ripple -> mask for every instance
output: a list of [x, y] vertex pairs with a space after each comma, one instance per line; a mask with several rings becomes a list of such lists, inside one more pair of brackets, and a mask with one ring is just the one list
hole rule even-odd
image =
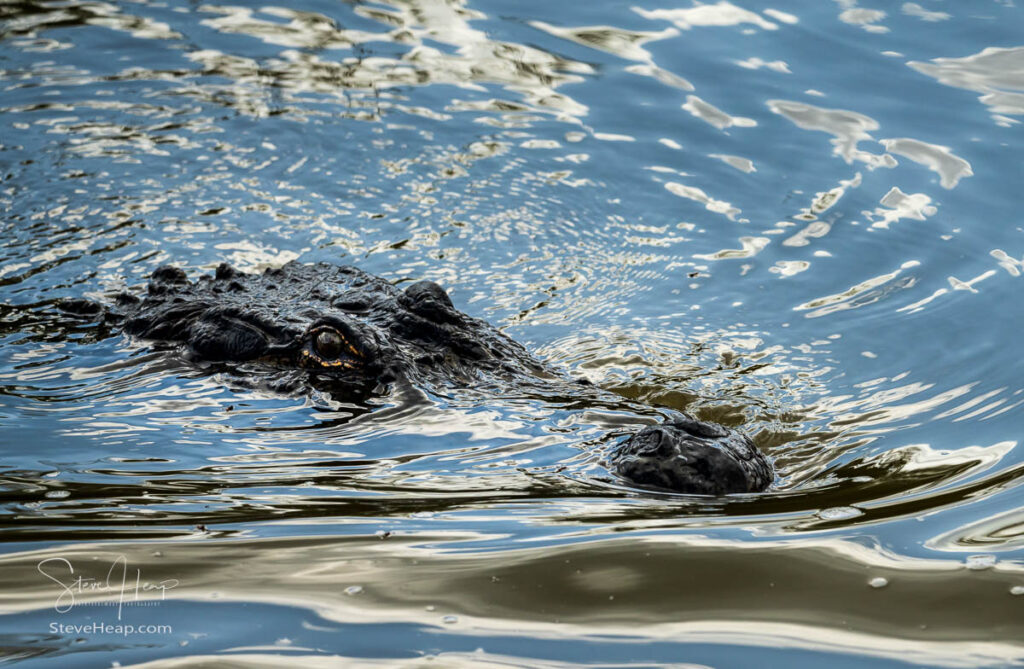
[[1008, 127], [1019, 122], [1011, 117], [1024, 114], [1024, 79], [1020, 78], [1024, 59], [1024, 47], [988, 47], [979, 52], [962, 58], [939, 57], [928, 62], [910, 61], [908, 66], [939, 81], [946, 85], [982, 93], [978, 100], [990, 108], [993, 120], [999, 125]]
[[688, 30], [694, 27], [720, 27], [750, 24], [766, 30], [775, 30], [778, 26], [755, 13], [732, 4], [726, 0], [721, 0], [717, 3], [697, 6], [689, 9], [666, 9], [646, 10], [639, 8], [632, 9], [645, 18], [653, 20], [668, 20], [680, 29]]
[[632, 32], [609, 26], [594, 26], [571, 28], [562, 28], [540, 21], [530, 21], [531, 26], [555, 36], [586, 46], [608, 52], [628, 60], [650, 62], [652, 58], [650, 53], [642, 46], [649, 42], [662, 40], [679, 35], [677, 30], [668, 29], [657, 32]]
[[895, 159], [886, 154], [879, 155], [858, 149], [859, 142], [873, 139], [868, 131], [878, 130], [880, 126], [877, 121], [861, 113], [839, 109], [829, 109], [794, 101], [780, 100], [770, 100], [767, 104], [772, 112], [783, 116], [802, 129], [825, 132], [833, 135], [834, 154], [843, 158], [848, 164], [856, 161], [865, 163], [871, 169], [882, 167], [894, 167], [896, 163]]
[[[439, 636], [431, 644], [479, 643], [480, 634], [508, 645], [515, 664], [538, 664], [539, 657], [570, 660], [581, 644], [598, 644], [606, 657], [630, 657], [640, 642], [664, 648], [664, 662], [702, 646], [742, 647], [761, 654], [778, 651], [780, 642], [789, 652], [832, 653], [843, 659], [913, 661], [930, 666], [1000, 665], [1017, 663], [1023, 655], [1017, 642], [991, 640], [991, 629], [1008, 625], [1015, 632], [1017, 601], [1006, 594], [1022, 576], [1018, 566], [1000, 564], [982, 572], [955, 568], [936, 560], [907, 559], [841, 540], [823, 540], [803, 545], [775, 541], [749, 546], [737, 541], [667, 540], [659, 537], [595, 538], [568, 546], [525, 546], [511, 553], [474, 550], [489, 537], [478, 533], [425, 531], [381, 541], [373, 536], [342, 539], [321, 536], [226, 540], [214, 537], [191, 543], [159, 542], [160, 558], [152, 557], [153, 547], [119, 543], [84, 545], [76, 549], [22, 551], [4, 557], [4, 570], [9, 610], [27, 613], [52, 606], [56, 585], [36, 576], [39, 562], [57, 556], [87, 573], [108, 568], [111, 557], [120, 554], [150, 582], [175, 582], [160, 610], [186, 629], [190, 602], [205, 601], [216, 591], [220, 601], [244, 603], [250, 616], [274, 615], [280, 607], [299, 608], [308, 626], [294, 630], [321, 652], [292, 656], [308, 667], [338, 663], [335, 652], [379, 629], [397, 658], [418, 647], [425, 631]], [[273, 646], [266, 657], [241, 632], [226, 632], [239, 638], [230, 652], [215, 655], [259, 660], [261, 666], [280, 666], [282, 646]], [[100, 592], [81, 595], [68, 620], [76, 620], [94, 605], [117, 595]], [[323, 588], [323, 582], [346, 583], [355, 579], [364, 586], [358, 597], [339, 596], [336, 588]], [[779, 611], [804, 611], [805, 621], [779, 622]], [[970, 603], [963, 607], [934, 606], [936, 597]], [[175, 666], [207, 661], [200, 655], [175, 660]], [[874, 583], [891, 583], [891, 587], [867, 588], [866, 570]], [[471, 654], [474, 665], [495, 655]], [[448, 637], [466, 625], [468, 637]], [[456, 660], [444, 652], [437, 659]]]
[[[906, 2], [884, 11], [849, 0], [827, 7], [744, 8], [726, 1], [671, 7], [424, 0], [274, 6], [26, 2], [0, 5], [0, 377], [0, 512], [6, 549], [6, 646], [44, 661], [200, 663], [227, 653], [265, 664], [333, 662], [383, 642], [397, 661], [428, 656], [443, 663], [630, 662], [642, 642], [655, 663], [744, 664], [750, 654], [780, 666], [860, 659], [957, 666], [1019, 661], [1015, 611], [1022, 540], [1018, 292], [1024, 253], [1015, 207], [1020, 146], [1012, 130], [1022, 113], [1018, 11], [1001, 3], [961, 16]], [[355, 264], [395, 282], [438, 280], [460, 309], [495, 324], [590, 389], [555, 382], [396, 389], [357, 405], [318, 391], [286, 393], [243, 375], [213, 371], [121, 335], [115, 326], [57, 316], [55, 301], [70, 297], [109, 302], [120, 292], [140, 293], [154, 267], [171, 261], [193, 273], [227, 261], [251, 271], [293, 260]], [[607, 454], [630, 432], [682, 411], [744, 431], [774, 460], [778, 476], [771, 492], [714, 499], [631, 490], [607, 471]], [[43, 557], [100, 558], [121, 551], [154, 577], [182, 580], [159, 614], [187, 633], [105, 645], [44, 633], [53, 593], [36, 568]], [[261, 638], [229, 621], [274, 620], [275, 635]]]
[[719, 109], [695, 95], [690, 95], [682, 108], [692, 115], [720, 130], [732, 127], [755, 127], [758, 123], [753, 119], [742, 117], [734, 117]]

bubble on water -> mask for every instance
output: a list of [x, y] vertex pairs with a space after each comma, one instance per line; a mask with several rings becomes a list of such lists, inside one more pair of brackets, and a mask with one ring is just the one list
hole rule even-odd
[[71, 495], [70, 491], [66, 490], [50, 490], [45, 493], [44, 496], [51, 499], [60, 499], [69, 497]]
[[864, 511], [855, 507], [847, 506], [841, 507], [833, 507], [820, 510], [816, 515], [823, 520], [843, 520], [855, 518], [864, 515]]
[[447, 615], [442, 618], [443, 623], [448, 624], [454, 624], [458, 622], [458, 617], [454, 615]]
[[1010, 588], [1010, 594], [1015, 596], [1024, 595], [1024, 585], [1017, 585], [1019, 586], [1014, 586]]
[[965, 561], [965, 564], [968, 569], [978, 571], [988, 569], [994, 566], [997, 560], [995, 555], [989, 554], [979, 554], [968, 556]]
[[363, 589], [362, 585], [354, 585], [347, 587], [344, 591], [346, 595], [356, 595], [362, 593]]
[[869, 586], [876, 589], [885, 587], [890, 583], [887, 579], [883, 577], [874, 577], [868, 581]]

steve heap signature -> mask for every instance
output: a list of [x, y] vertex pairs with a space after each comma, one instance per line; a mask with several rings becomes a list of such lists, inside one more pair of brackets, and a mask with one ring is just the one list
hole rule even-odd
[[[76, 602], [76, 595], [87, 594], [117, 595], [118, 620], [121, 620], [123, 605], [143, 601], [142, 595], [159, 592], [161, 600], [165, 599], [167, 591], [179, 585], [178, 579], [167, 579], [155, 582], [142, 580], [141, 569], [129, 568], [126, 556], [118, 555], [111, 563], [104, 578], [97, 578], [76, 572], [74, 567], [68, 559], [61, 557], [46, 558], [38, 563], [37, 570], [44, 576], [58, 585], [61, 589], [54, 606], [55, 610], [60, 613], [65, 613], [71, 610]], [[147, 596], [146, 600], [153, 599]]]

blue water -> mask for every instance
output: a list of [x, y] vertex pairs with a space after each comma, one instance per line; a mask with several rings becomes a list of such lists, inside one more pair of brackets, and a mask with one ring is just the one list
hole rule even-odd
[[[283, 6], [148, 2], [0, 2], [0, 509], [0, 643], [5, 658], [29, 666], [203, 666], [211, 655], [247, 666], [322, 666], [432, 658], [448, 666], [647, 666], [686, 661], [699, 666], [1006, 666], [1024, 661], [1024, 537], [1020, 338], [1024, 232], [1019, 216], [1024, 110], [1024, 11], [1008, 2], [707, 4], [408, 1], [327, 3], [304, 1]], [[453, 392], [412, 408], [384, 395], [368, 414], [319, 394], [288, 396], [244, 388], [122, 335], [62, 321], [51, 308], [56, 299], [141, 291], [154, 268], [172, 262], [196, 277], [225, 261], [251, 272], [291, 261], [350, 263], [392, 280], [431, 278], [446, 287], [458, 308], [495, 324], [550, 363], [652, 408], [646, 415], [535, 398]], [[716, 500], [636, 492], [608, 480], [599, 463], [610, 437], [676, 410], [743, 429], [775, 462], [779, 477], [769, 493]], [[116, 613], [110, 603], [136, 591], [106, 586], [119, 555], [139, 582], [176, 584]], [[54, 609], [62, 587], [38, 567], [44, 561], [97, 581], [64, 612]], [[92, 622], [164, 626], [146, 633], [51, 632], [51, 626]]]

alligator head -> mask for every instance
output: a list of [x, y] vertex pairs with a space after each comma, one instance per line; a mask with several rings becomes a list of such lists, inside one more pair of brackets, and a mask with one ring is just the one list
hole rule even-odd
[[399, 378], [426, 378], [436, 383], [465, 382], [483, 373], [514, 374], [543, 374], [546, 368], [519, 345], [484, 322], [458, 311], [440, 285], [429, 281], [414, 282], [402, 289], [382, 279], [353, 267], [326, 264], [306, 265], [293, 263], [255, 275], [221, 264], [214, 273], [190, 282], [183, 270], [167, 265], [153, 272], [143, 299], [124, 294], [118, 299], [125, 333], [163, 345], [176, 345], [190, 360], [221, 365], [241, 375], [256, 376], [262, 372], [305, 372], [303, 381], [315, 386], [329, 384], [332, 392], [352, 396], [364, 395], [378, 385]]

